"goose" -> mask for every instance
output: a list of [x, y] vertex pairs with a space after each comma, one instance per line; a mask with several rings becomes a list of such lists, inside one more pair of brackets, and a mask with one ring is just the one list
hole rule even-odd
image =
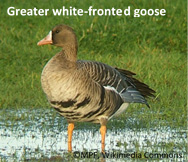
[[61, 24], [56, 26], [50, 31], [48, 35], [37, 43], [38, 46], [49, 44], [62, 47], [62, 50], [50, 59], [43, 69], [41, 76], [41, 82], [42, 88], [51, 106], [62, 116], [68, 121], [68, 151], [72, 153], [72, 136], [75, 122], [91, 122], [100, 124], [101, 144], [101, 151], [105, 152], [105, 137], [107, 129], [106, 124], [112, 117], [120, 115], [124, 111], [125, 111], [130, 103], [139, 103], [147, 105], [149, 107], [146, 97], [154, 97], [155, 91], [148, 87], [149, 86], [133, 77], [136, 74], [127, 70], [112, 67], [106, 64], [100, 62], [92, 61], [77, 60], [78, 42], [74, 31], [71, 27]]

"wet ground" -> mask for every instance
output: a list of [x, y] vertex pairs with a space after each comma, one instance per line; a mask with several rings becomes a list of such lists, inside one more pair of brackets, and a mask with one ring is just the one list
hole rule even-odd
[[[67, 122], [55, 112], [52, 110], [47, 110], [44, 114], [44, 109], [39, 109], [34, 111], [24, 110], [12, 110], [1, 112], [0, 123], [0, 158], [8, 161], [15, 161], [34, 159], [40, 159], [44, 157], [49, 158], [55, 156], [59, 156], [63, 157], [67, 152]], [[128, 159], [139, 157], [139, 155], [145, 158], [152, 160], [157, 156], [161, 156], [161, 160], [170, 160], [183, 161], [186, 157], [186, 151], [187, 135], [186, 130], [178, 129], [171, 129], [166, 127], [147, 129], [131, 129], [126, 127], [122, 128], [115, 127], [108, 129], [106, 137], [106, 152], [110, 154], [111, 156], [111, 161], [118, 157], [119, 153], [124, 154], [117, 159], [125, 158]], [[81, 159], [87, 157], [81, 157], [83, 151], [95, 153], [93, 152], [100, 152], [100, 146], [101, 148], [100, 140], [99, 125], [89, 124], [78, 124], [78, 127], [74, 129], [72, 147], [73, 145], [73, 152], [77, 153], [76, 157]], [[115, 151], [116, 153], [115, 158], [113, 154]]]

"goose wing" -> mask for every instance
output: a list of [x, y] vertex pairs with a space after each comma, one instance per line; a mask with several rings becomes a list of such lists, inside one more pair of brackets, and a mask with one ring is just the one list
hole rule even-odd
[[77, 63], [78, 68], [82, 68], [82, 70], [89, 74], [89, 75], [92, 79], [93, 80], [101, 85], [106, 89], [108, 89], [114, 91], [120, 95], [124, 102], [130, 103], [134, 102], [135, 103], [141, 103], [146, 104], [149, 108], [149, 106], [145, 98], [145, 97], [154, 96], [153, 93], [156, 92], [151, 89], [145, 84], [141, 82], [134, 78], [133, 77], [135, 74], [129, 71], [121, 69], [111, 67], [111, 66], [98, 62], [90, 61], [84, 61], [78, 60]]

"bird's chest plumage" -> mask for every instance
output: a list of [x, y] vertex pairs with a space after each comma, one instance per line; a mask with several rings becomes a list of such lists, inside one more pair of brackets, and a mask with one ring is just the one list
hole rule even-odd
[[49, 70], [49, 68], [47, 64], [43, 70], [41, 78], [42, 87], [52, 107], [54, 107], [59, 113], [70, 121], [79, 121], [83, 120], [82, 117], [85, 112], [89, 113], [90, 109], [91, 108], [96, 106], [96, 103], [93, 103], [94, 100], [92, 100], [89, 89], [91, 88], [87, 83], [86, 85], [87, 80], [83, 80], [82, 74], [78, 74], [74, 69], [74, 72], [62, 71], [53, 70]]
[[74, 92], [77, 87], [77, 85], [73, 82], [75, 82], [71, 75], [72, 71], [68, 70], [68, 71], [63, 70], [60, 68], [54, 68], [48, 63], [44, 68], [41, 76], [41, 80], [42, 88], [45, 93], [46, 94], [49, 101], [58, 101], [67, 100], [70, 98], [74, 97]]

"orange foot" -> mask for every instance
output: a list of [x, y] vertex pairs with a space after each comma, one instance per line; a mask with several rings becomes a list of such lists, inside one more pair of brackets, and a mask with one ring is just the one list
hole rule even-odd
[[106, 132], [107, 130], [106, 125], [101, 125], [100, 131], [101, 135], [101, 150], [103, 154], [105, 151], [105, 138]]
[[72, 136], [74, 128], [74, 123], [69, 123], [68, 126], [68, 151], [71, 152], [72, 152]]

